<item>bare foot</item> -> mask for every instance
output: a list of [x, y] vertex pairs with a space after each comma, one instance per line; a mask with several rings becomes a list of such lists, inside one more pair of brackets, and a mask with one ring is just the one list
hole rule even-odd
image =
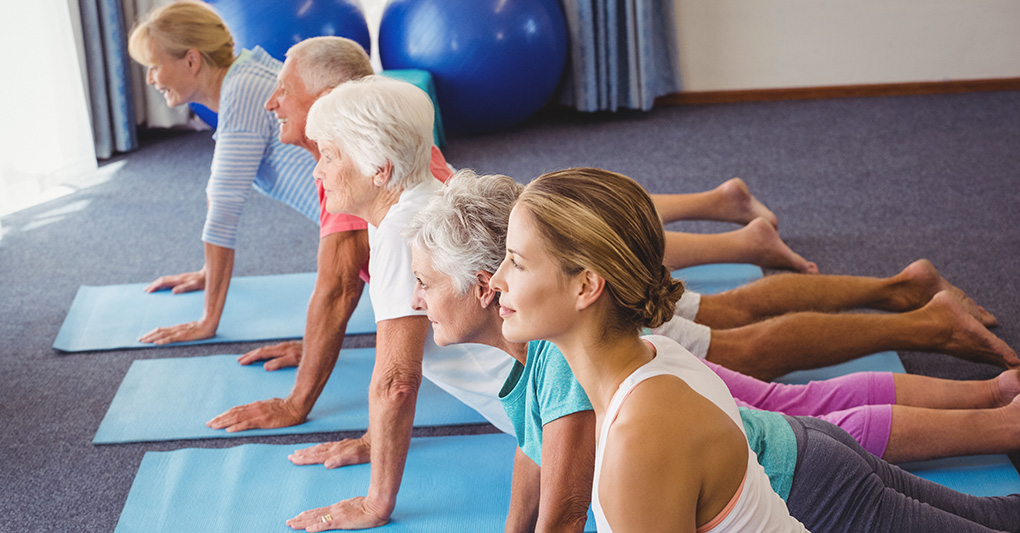
[[751, 194], [745, 182], [739, 178], [733, 178], [721, 184], [716, 189], [732, 202], [732, 208], [731, 221], [746, 224], [759, 217], [763, 218], [775, 228], [778, 228], [778, 220], [775, 214]]
[[749, 255], [749, 261], [756, 265], [768, 268], [791, 270], [804, 273], [813, 274], [818, 273], [818, 268], [816, 264], [805, 259], [794, 251], [781, 240], [775, 227], [764, 218], [760, 217], [754, 219], [739, 231], [747, 240], [747, 248]]
[[1003, 341], [993, 334], [968, 312], [956, 297], [947, 290], [936, 293], [922, 309], [932, 313], [938, 323], [946, 329], [945, 340], [936, 342], [934, 347], [940, 352], [978, 362], [994, 364], [1010, 368], [1020, 367], [1020, 362], [1015, 351]]
[[997, 319], [983, 307], [979, 305], [962, 290], [952, 284], [941, 275], [933, 264], [928, 259], [919, 259], [909, 265], [901, 271], [900, 276], [918, 292], [917, 298], [910, 308], [911, 309], [920, 307], [927, 303], [935, 294], [941, 291], [948, 291], [953, 297], [957, 298], [970, 315], [974, 317], [986, 327], [993, 327], [997, 325]]
[[996, 400], [996, 406], [1004, 406], [1009, 404], [1020, 395], [1020, 369], [1011, 369], [1003, 372], [991, 380], [993, 389], [993, 396]]

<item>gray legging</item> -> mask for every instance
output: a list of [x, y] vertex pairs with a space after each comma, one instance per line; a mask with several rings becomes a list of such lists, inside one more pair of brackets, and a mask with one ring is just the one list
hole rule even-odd
[[832, 424], [815, 418], [786, 416], [796, 436], [798, 458], [788, 502], [789, 511], [810, 530], [820, 532], [935, 532], [1020, 531], [1020, 493], [1002, 497], [977, 497], [961, 493], [919, 477], [886, 462], [868, 452], [843, 430]]

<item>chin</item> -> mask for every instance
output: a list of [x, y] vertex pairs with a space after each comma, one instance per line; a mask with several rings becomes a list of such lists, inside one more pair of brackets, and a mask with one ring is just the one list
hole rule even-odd
[[502, 337], [511, 342], [527, 342], [534, 339], [530, 337], [522, 334], [522, 332], [518, 332], [514, 327], [509, 325], [505, 320], [501, 329]]

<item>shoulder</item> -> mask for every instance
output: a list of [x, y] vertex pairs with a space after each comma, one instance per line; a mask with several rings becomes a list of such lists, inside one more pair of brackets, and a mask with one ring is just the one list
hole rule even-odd
[[244, 51], [232, 66], [223, 82], [220, 104], [220, 123], [230, 124], [236, 120], [245, 123], [244, 130], [252, 127], [244, 117], [257, 117], [268, 124], [276, 119], [264, 108], [264, 104], [276, 88], [276, 75], [279, 70], [279, 62], [257, 47], [251, 51]]
[[730, 417], [711, 401], [699, 394], [681, 378], [669, 373], [648, 378], [634, 387], [620, 409], [610, 431], [613, 440], [626, 443], [622, 450], [642, 450], [652, 456], [672, 450], [687, 450], [691, 453], [671, 453], [675, 461], [684, 462], [703, 455], [706, 449], [719, 449], [719, 443], [725, 441], [733, 442], [746, 447], [746, 441], [743, 434]]

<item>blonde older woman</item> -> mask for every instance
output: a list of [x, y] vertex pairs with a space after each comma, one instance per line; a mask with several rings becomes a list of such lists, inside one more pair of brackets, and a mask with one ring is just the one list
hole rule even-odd
[[314, 172], [325, 188], [327, 210], [359, 216], [369, 222], [369, 288], [378, 328], [375, 364], [369, 390], [369, 430], [363, 438], [320, 445], [294, 454], [292, 460], [299, 464], [324, 462], [323, 458], [342, 453], [347, 458], [342, 464], [371, 460], [372, 470], [368, 495], [300, 514], [287, 523], [292, 527], [317, 532], [325, 529], [374, 527], [386, 523], [394, 508], [411, 435], [417, 391], [423, 375], [482, 414], [497, 427], [509, 433], [512, 429], [496, 398], [499, 389], [508, 372], [513, 360], [500, 350], [479, 346], [439, 347], [432, 341], [430, 324], [424, 312], [412, 309], [409, 303], [415, 287], [410, 248], [401, 234], [415, 214], [443, 186], [429, 175], [434, 110], [427, 94], [410, 84], [371, 75], [360, 80], [344, 83], [314, 103], [308, 115], [307, 136], [317, 144], [321, 156]]
[[[176, 293], [205, 289], [204, 313], [195, 321], [158, 328], [141, 336], [140, 341], [158, 344], [213, 338], [218, 328], [232, 276], [238, 225], [252, 188], [289, 206], [320, 226], [319, 278], [316, 283], [316, 296], [309, 308], [311, 342], [325, 352], [338, 351], [344, 332], [323, 341], [352, 311], [363, 289], [357, 273], [367, 259], [366, 222], [349, 215], [330, 215], [320, 208], [312, 175], [316, 159], [306, 150], [280, 142], [280, 121], [262, 106], [273, 93], [282, 64], [258, 46], [234, 55], [234, 40], [226, 24], [208, 4], [196, 1], [179, 1], [155, 8], [140, 20], [129, 37], [129, 52], [134, 59], [147, 67], [146, 82], [162, 93], [169, 107], [199, 103], [218, 113], [213, 159], [206, 191], [208, 208], [203, 233], [205, 260], [201, 270], [160, 277], [147, 287], [148, 292], [169, 289]], [[288, 425], [302, 422], [311, 405], [286, 405], [286, 416], [274, 420], [272, 425]], [[323, 302], [322, 294], [328, 294], [331, 302]]]

